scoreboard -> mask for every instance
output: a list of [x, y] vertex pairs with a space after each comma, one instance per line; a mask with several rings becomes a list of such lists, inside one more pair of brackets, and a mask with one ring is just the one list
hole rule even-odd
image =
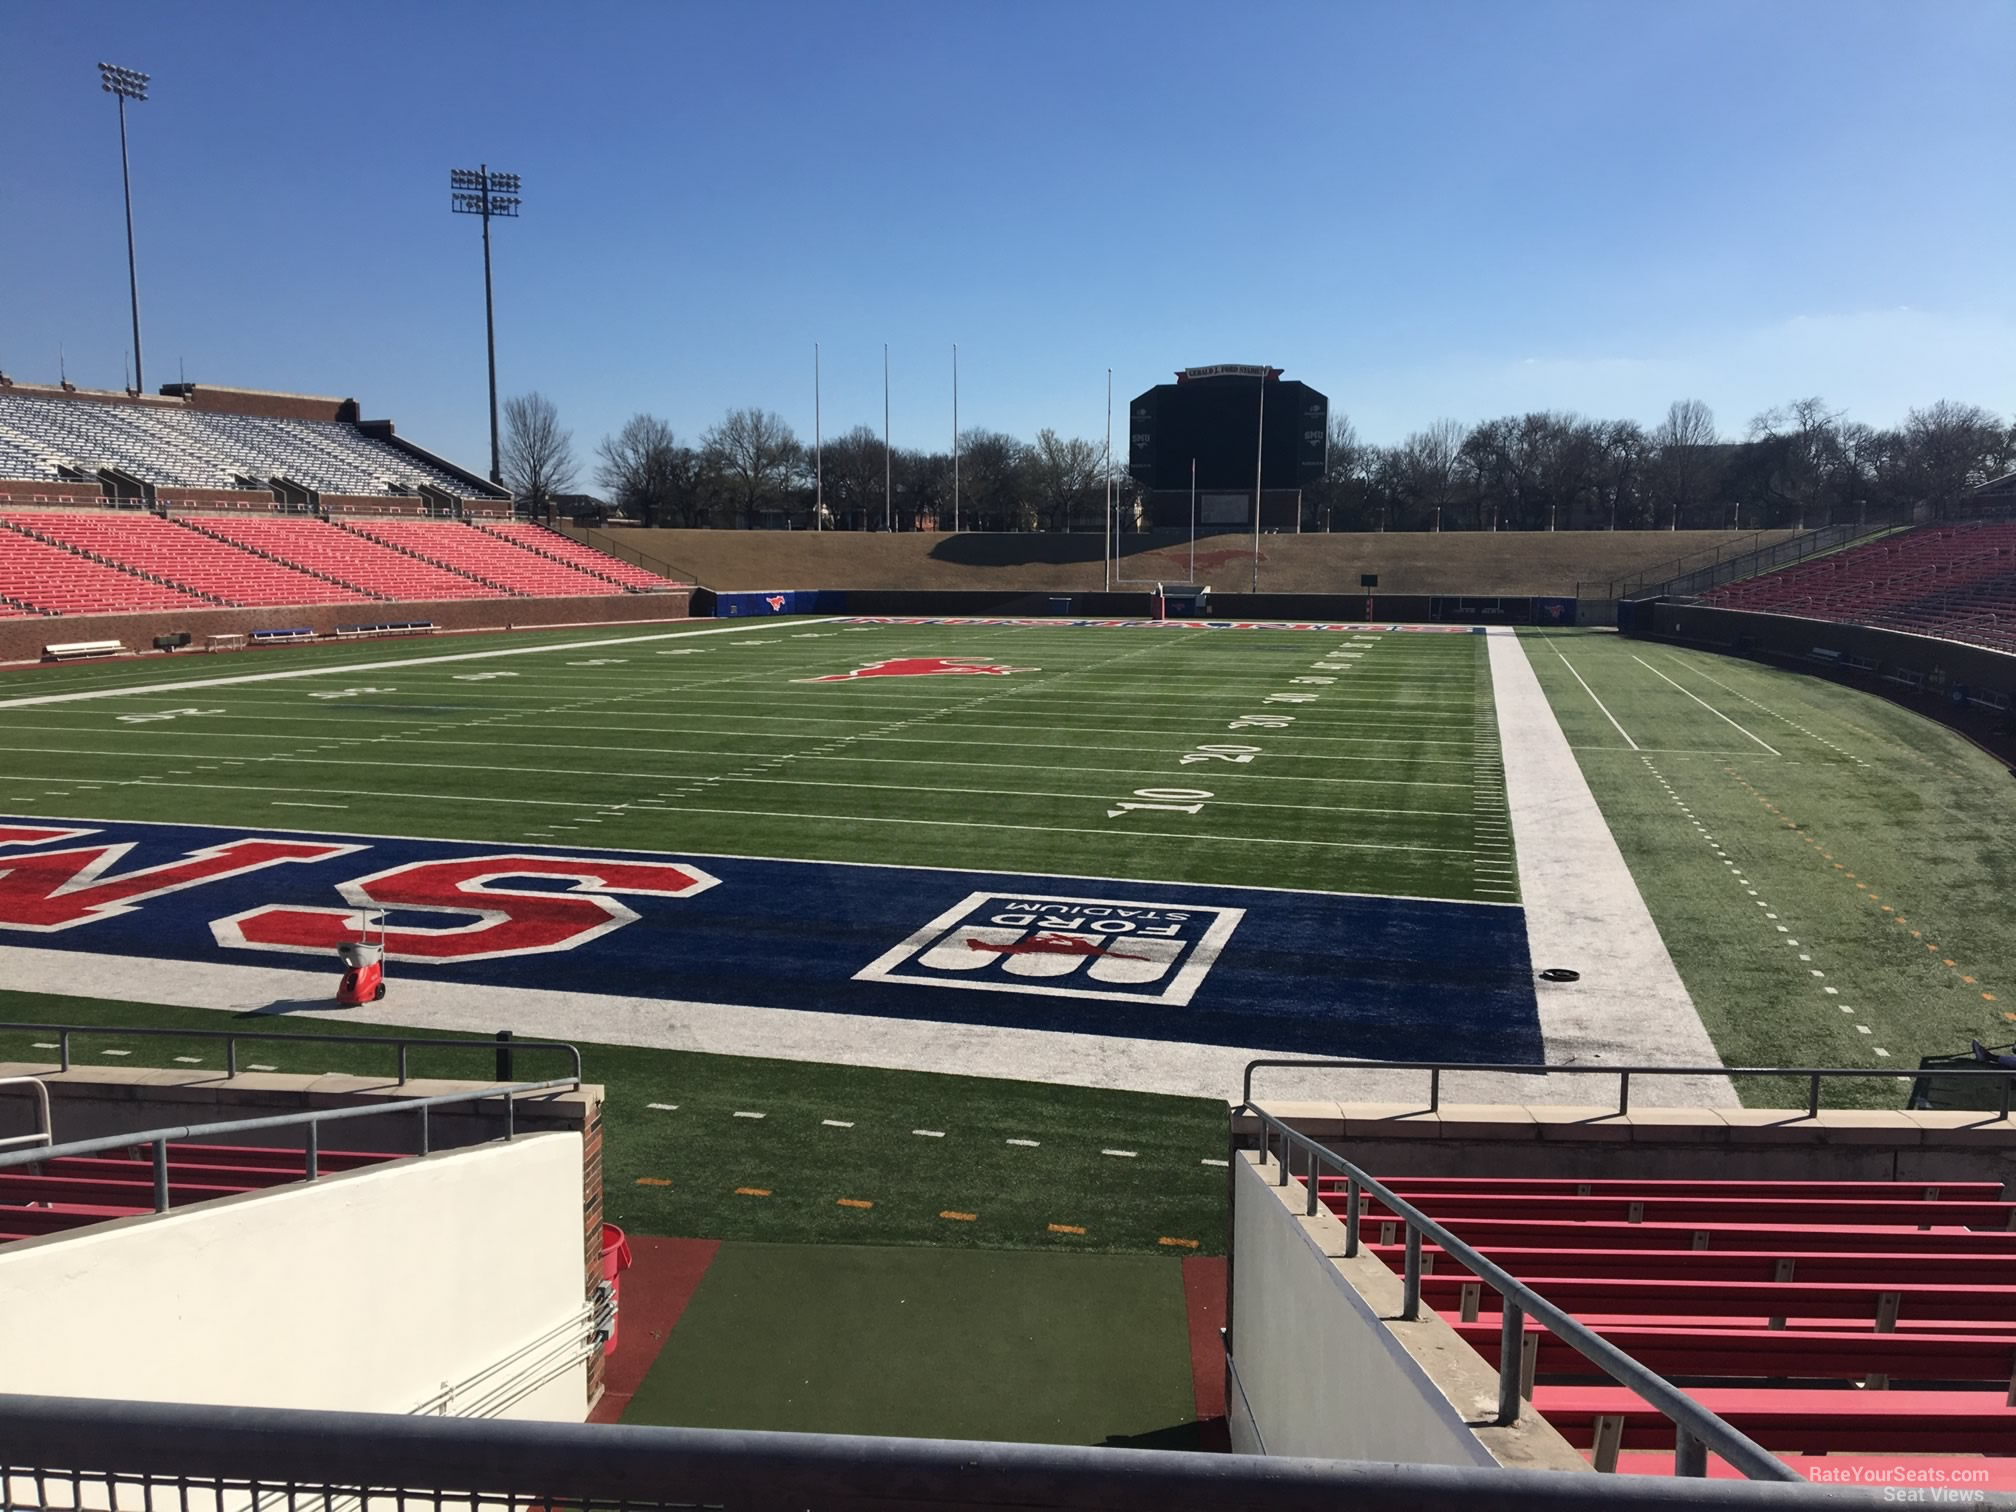
[[[1266, 490], [1296, 489], [1322, 475], [1327, 461], [1328, 397], [1298, 381], [1282, 381], [1279, 369], [1232, 364], [1181, 371], [1175, 383], [1158, 385], [1133, 399], [1129, 412], [1129, 475], [1153, 491], [1189, 490], [1193, 458], [1199, 492], [1241, 491], [1250, 499], [1255, 479], [1255, 441], [1259, 442]], [[1265, 387], [1264, 430], [1260, 406], [1263, 383]]]

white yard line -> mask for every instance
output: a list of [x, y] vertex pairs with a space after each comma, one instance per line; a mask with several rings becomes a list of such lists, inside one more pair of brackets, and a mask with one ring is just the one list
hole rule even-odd
[[[362, 663], [346, 663], [222, 677], [180, 680], [172, 683], [151, 682], [104, 689], [0, 699], [0, 709], [75, 702], [143, 694], [178, 694], [182, 691], [354, 673], [397, 670], [401, 668], [599, 648], [697, 636], [743, 632], [740, 627], [699, 630], [681, 630], [629, 636]], [[831, 617], [799, 623], [832, 623]]]
[[[1720, 1065], [1720, 1060], [1578, 765], [1521, 643], [1510, 636], [1487, 639], [1532, 967], [1567, 967], [1582, 973], [1575, 983], [1536, 982], [1547, 1060], [1557, 1064]], [[1737, 1099], [1727, 1077], [1648, 1078], [1633, 1087], [1633, 1100], [1653, 1105], [1736, 1105]], [[1566, 1096], [1585, 1103], [1611, 1094], [1592, 1086]]]
[[1632, 751], [1641, 749], [1630, 735], [1584, 680], [1579, 672], [1549, 637], [1546, 643], [1617, 731]]
[[1634, 654], [1632, 659], [1677, 690], [1730, 725], [1774, 756], [1778, 757], [1781, 753], [1736, 721], [1693, 693], [1658, 669]]

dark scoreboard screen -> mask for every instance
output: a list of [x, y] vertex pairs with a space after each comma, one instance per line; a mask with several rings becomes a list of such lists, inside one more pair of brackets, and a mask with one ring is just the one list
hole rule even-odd
[[1132, 477], [1154, 490], [1188, 489], [1194, 457], [1199, 489], [1251, 491], [1255, 480], [1256, 441], [1261, 441], [1265, 488], [1295, 488], [1322, 474], [1327, 454], [1327, 397], [1300, 382], [1267, 378], [1263, 438], [1261, 430], [1260, 377], [1253, 372], [1215, 373], [1153, 388], [1132, 400], [1129, 411], [1129, 470]]

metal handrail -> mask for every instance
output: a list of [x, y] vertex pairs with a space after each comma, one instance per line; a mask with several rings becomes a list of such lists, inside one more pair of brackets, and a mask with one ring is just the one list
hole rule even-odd
[[430, 1114], [434, 1108], [503, 1098], [505, 1141], [515, 1139], [515, 1107], [518, 1094], [578, 1088], [580, 1077], [486, 1087], [468, 1091], [354, 1107], [309, 1110], [288, 1114], [146, 1130], [0, 1153], [0, 1169], [151, 1145], [156, 1213], [169, 1211], [168, 1143], [296, 1126], [306, 1127], [305, 1179], [311, 1182], [319, 1178], [320, 1129], [323, 1124], [361, 1118], [417, 1113], [419, 1120], [419, 1155], [431, 1154]]
[[1260, 1119], [1263, 1158], [1273, 1159], [1272, 1135], [1282, 1140], [1277, 1187], [1288, 1184], [1293, 1147], [1303, 1149], [1308, 1215], [1318, 1211], [1318, 1168], [1329, 1167], [1347, 1179], [1345, 1257], [1358, 1255], [1363, 1194], [1370, 1193], [1406, 1224], [1402, 1320], [1419, 1318], [1424, 1235], [1501, 1297], [1498, 1422], [1502, 1425], [1516, 1423], [1521, 1413], [1526, 1317], [1531, 1316], [1617, 1383], [1635, 1392], [1672, 1422], [1676, 1431], [1675, 1472], [1677, 1476], [1706, 1476], [1706, 1455], [1712, 1451], [1751, 1479], [1801, 1481], [1805, 1479], [1753, 1440], [1551, 1302], [1350, 1161], [1250, 1103], [1237, 1110]]
[[125, 1026], [99, 1026], [21, 1023], [0, 1023], [0, 1032], [52, 1033], [58, 1036], [60, 1071], [72, 1070], [70, 1036], [100, 1034], [112, 1037], [223, 1039], [226, 1043], [226, 1075], [237, 1076], [237, 1041], [324, 1043], [348, 1045], [392, 1046], [397, 1050], [397, 1081], [401, 1085], [408, 1081], [408, 1050], [414, 1048], [445, 1048], [505, 1050], [558, 1050], [570, 1056], [576, 1082], [582, 1078], [583, 1065], [579, 1047], [567, 1042], [512, 1039], [508, 1041], [329, 1034]]
[[179, 1512], [215, 1504], [218, 1492], [244, 1493], [248, 1505], [322, 1505], [381, 1496], [441, 1505], [445, 1501], [670, 1509], [674, 1504], [757, 1508], [831, 1506], [911, 1512], [920, 1507], [1073, 1512], [1336, 1512], [1605, 1512], [1618, 1507], [1724, 1509], [1883, 1506], [1880, 1488], [1513, 1472], [1504, 1469], [1040, 1444], [421, 1416], [0, 1395], [0, 1470], [28, 1483], [131, 1489], [139, 1504]]
[[1619, 1077], [1616, 1116], [1628, 1114], [1631, 1079], [1635, 1076], [1676, 1076], [1746, 1078], [1806, 1078], [1810, 1082], [1806, 1117], [1818, 1117], [1820, 1084], [1823, 1079], [1915, 1080], [1922, 1077], [1998, 1078], [2002, 1084], [1997, 1122], [2010, 1119], [2012, 1083], [2016, 1083], [2016, 1069], [1979, 1067], [1919, 1068], [1915, 1074], [1875, 1068], [1605, 1066], [1417, 1061], [1257, 1059], [1246, 1064], [1242, 1085], [1242, 1103], [1252, 1105], [1254, 1072], [1267, 1068], [1344, 1069], [1363, 1071], [1426, 1070], [1430, 1075], [1428, 1112], [1439, 1111], [1441, 1079], [1444, 1072], [1532, 1075], [1599, 1075]]
[[0, 1078], [0, 1088], [25, 1087], [32, 1089], [40, 1114], [38, 1132], [23, 1135], [0, 1137], [0, 1149], [15, 1145], [30, 1144], [51, 1145], [53, 1141], [53, 1121], [47, 1087], [39, 1078], [31, 1076]]

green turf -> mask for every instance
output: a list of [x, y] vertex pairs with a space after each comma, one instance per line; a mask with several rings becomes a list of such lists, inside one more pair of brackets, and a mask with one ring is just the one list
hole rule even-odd
[[[1491, 696], [1481, 636], [855, 625], [786, 621], [593, 648], [440, 663], [427, 658], [486, 649], [475, 639], [338, 648], [318, 676], [199, 689], [171, 685], [195, 676], [323, 666], [297, 652], [169, 660], [0, 676], [0, 698], [135, 686], [116, 699], [0, 708], [0, 807], [28, 816], [150, 820], [914, 864], [1512, 901], [1511, 882], [1474, 869], [1475, 796], [1502, 818], [1502, 799], [1473, 770], [1497, 763], [1476, 713]], [[1029, 669], [1014, 676], [805, 681], [879, 659], [915, 655], [972, 657]]]
[[[1875, 697], [1816, 678], [1718, 655], [1601, 634], [1530, 634], [1523, 642], [1609, 825], [1712, 1037], [1729, 1064], [1916, 1068], [1920, 1055], [1964, 1051], [1969, 1037], [2002, 1042], [2016, 1036], [2003, 1014], [2016, 1006], [2016, 936], [2008, 927], [2016, 864], [2007, 817], [2010, 781], [2002, 765], [1944, 727]], [[1835, 1083], [1826, 1099], [1837, 1105], [1899, 1105], [1895, 1081]], [[1782, 1104], [1792, 1089], [1744, 1083], [1746, 1101]]]
[[1171, 1259], [738, 1244], [724, 1245], [623, 1418], [626, 1423], [1084, 1444], [1137, 1443], [1179, 1448], [1195, 1417], [1180, 1266]]
[[[1171, 1254], [1163, 1238], [1198, 1240], [1197, 1254], [1223, 1252], [1225, 1185], [1225, 1128], [1224, 1105], [1203, 1100], [989, 1079], [584, 1044], [584, 1074], [607, 1088], [604, 1187], [607, 1218], [641, 1235]], [[224, 1048], [214, 1041], [120, 1036], [120, 1025], [352, 1035], [415, 1033], [366, 1023], [223, 1015], [210, 1010], [98, 1001], [54, 994], [0, 991], [0, 1022], [113, 1025], [103, 1036], [80, 1037], [72, 1052], [77, 1063], [178, 1066], [177, 1056], [201, 1057], [186, 1069], [223, 1068]], [[239, 1052], [240, 1068], [264, 1064], [288, 1073], [386, 1073], [395, 1064], [388, 1048], [248, 1043]], [[415, 1051], [410, 1064], [414, 1076], [489, 1077], [495, 1050], [474, 1051]], [[51, 1061], [43, 1033], [0, 1032], [0, 1061]], [[526, 1080], [567, 1074], [556, 1056], [523, 1052], [512, 1070]], [[973, 1222], [941, 1218], [945, 1211], [971, 1213]], [[1083, 1234], [1053, 1233], [1052, 1223], [1083, 1229]], [[1102, 1155], [1104, 1149], [1132, 1149], [1132, 1158]], [[841, 1198], [874, 1203], [870, 1208], [842, 1207]]]

